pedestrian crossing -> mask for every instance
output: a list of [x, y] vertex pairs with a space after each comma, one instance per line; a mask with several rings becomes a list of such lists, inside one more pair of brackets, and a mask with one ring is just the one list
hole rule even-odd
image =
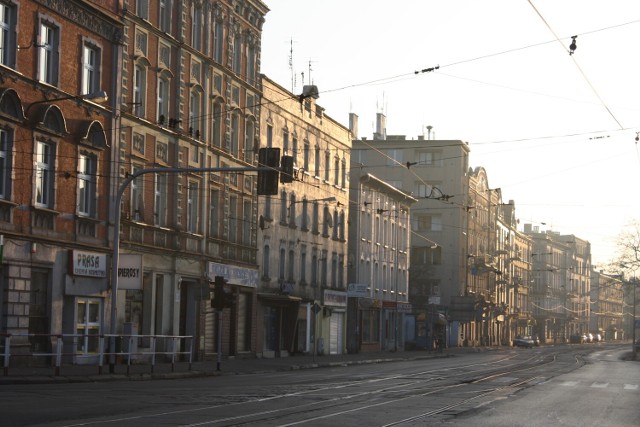
[[559, 385], [566, 387], [587, 387], [599, 389], [621, 389], [629, 391], [640, 391], [640, 385], [638, 384], [619, 383], [599, 382], [595, 382], [569, 381], [562, 381]]

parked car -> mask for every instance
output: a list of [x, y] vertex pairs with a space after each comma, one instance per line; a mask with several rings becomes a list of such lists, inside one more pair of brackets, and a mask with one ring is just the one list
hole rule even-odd
[[598, 333], [594, 334], [593, 335], [593, 342], [602, 342], [603, 340], [602, 335]]
[[585, 333], [586, 337], [585, 342], [590, 343], [594, 342], [594, 336], [590, 333]]
[[513, 340], [513, 345], [517, 347], [522, 347], [531, 348], [535, 345], [534, 342], [533, 338], [530, 336], [518, 336]]

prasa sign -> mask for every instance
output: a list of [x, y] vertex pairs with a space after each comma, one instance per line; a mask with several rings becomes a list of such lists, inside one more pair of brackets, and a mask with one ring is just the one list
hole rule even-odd
[[77, 250], [70, 250], [69, 258], [70, 268], [70, 274], [77, 276], [83, 276], [101, 278], [105, 278], [107, 269], [107, 258], [106, 254], [85, 251]]

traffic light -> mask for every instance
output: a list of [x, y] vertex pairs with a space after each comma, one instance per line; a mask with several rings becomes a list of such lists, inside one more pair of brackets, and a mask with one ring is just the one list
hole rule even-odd
[[294, 160], [293, 156], [282, 156], [281, 162], [280, 181], [282, 183], [289, 183], [293, 182], [294, 178]]
[[277, 195], [278, 191], [278, 183], [280, 167], [280, 148], [260, 148], [258, 154], [258, 167], [265, 167], [271, 169], [267, 171], [258, 171], [258, 184], [257, 189], [258, 195]]
[[225, 305], [225, 294], [224, 287], [225, 281], [223, 276], [215, 276], [214, 283], [214, 297], [211, 304], [214, 309], [219, 310], [223, 310]]
[[224, 307], [226, 308], [230, 308], [237, 304], [237, 296], [236, 294], [233, 290], [229, 292], [224, 294]]

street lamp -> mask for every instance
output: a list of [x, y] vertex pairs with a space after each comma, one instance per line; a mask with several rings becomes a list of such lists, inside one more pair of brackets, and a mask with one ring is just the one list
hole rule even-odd
[[35, 105], [55, 102], [60, 101], [73, 99], [80, 100], [90, 101], [96, 103], [102, 103], [108, 101], [108, 94], [104, 91], [98, 91], [92, 93], [80, 95], [70, 95], [57, 98], [50, 99], [46, 99], [33, 102], [29, 105], [25, 111], [25, 115], [28, 115], [29, 110]]

